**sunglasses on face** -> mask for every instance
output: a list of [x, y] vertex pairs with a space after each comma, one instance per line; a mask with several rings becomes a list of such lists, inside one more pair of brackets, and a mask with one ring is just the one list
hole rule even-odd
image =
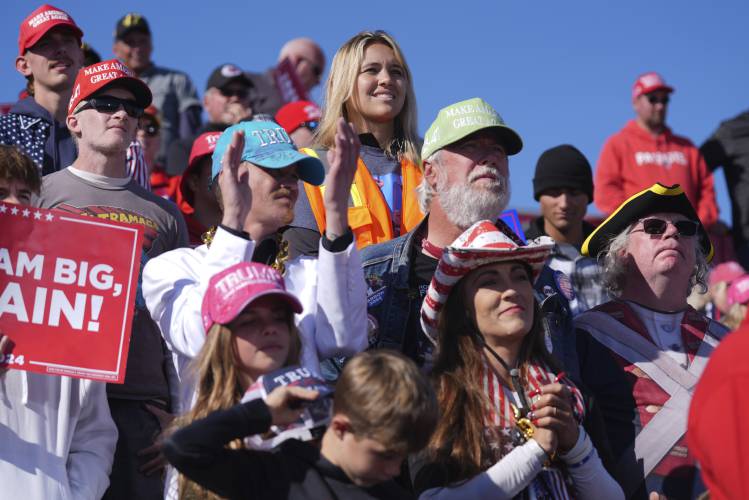
[[650, 235], [660, 235], [664, 234], [667, 228], [668, 224], [674, 225], [679, 235], [688, 237], [697, 235], [699, 225], [697, 222], [689, 220], [669, 221], [657, 218], [642, 219], [642, 231]]
[[659, 103], [665, 105], [669, 104], [669, 97], [667, 96], [663, 96], [661, 97], [653, 95], [649, 95], [648, 94], [647, 99], [650, 103], [654, 105]]
[[314, 75], [318, 78], [320, 78], [323, 72], [323, 68], [320, 66], [316, 64], [311, 60], [307, 58], [301, 56], [298, 60], [297, 65], [301, 62], [303, 61], [309, 64], [311, 68]]
[[160, 127], [152, 123], [146, 123], [148, 124], [143, 124], [140, 128], [140, 130], [144, 131], [147, 136], [150, 137], [154, 137], [159, 133]]
[[232, 97], [236, 97], [241, 100], [243, 100], [248, 97], [249, 91], [245, 88], [222, 88], [224, 89], [219, 89], [220, 93], [225, 97], [229, 98]]
[[319, 124], [319, 122], [315, 121], [306, 121], [308, 122], [304, 122], [299, 126], [304, 127], [305, 127], [312, 131], [316, 130]]
[[87, 109], [94, 109], [98, 112], [103, 113], [112, 114], [118, 111], [122, 107], [129, 117], [140, 118], [144, 112], [144, 108], [138, 106], [134, 101], [124, 100], [115, 97], [107, 96], [90, 98], [84, 105], [79, 108], [77, 112]]

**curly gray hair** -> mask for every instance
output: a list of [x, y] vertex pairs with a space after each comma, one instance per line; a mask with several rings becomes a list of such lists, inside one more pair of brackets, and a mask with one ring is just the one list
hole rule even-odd
[[[624, 250], [627, 246], [630, 232], [636, 223], [633, 223], [611, 240], [607, 246], [597, 257], [602, 270], [602, 285], [613, 298], [621, 295], [627, 271], [627, 266], [625, 260], [622, 256]], [[694, 238], [696, 262], [692, 273], [690, 277], [689, 286], [685, 292], [685, 296], [689, 295], [695, 286], [700, 286], [700, 293], [704, 294], [707, 290], [707, 284], [708, 266], [706, 257], [699, 243], [699, 238]]]

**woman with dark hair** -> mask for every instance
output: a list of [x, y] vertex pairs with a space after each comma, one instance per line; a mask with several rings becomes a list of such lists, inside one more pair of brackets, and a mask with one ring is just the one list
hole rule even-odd
[[604, 498], [608, 499], [623, 498], [622, 490], [605, 470], [590, 439], [580, 424], [584, 415], [583, 396], [558, 368], [548, 352], [532, 285], [553, 246], [553, 240], [545, 236], [524, 244], [501, 221], [499, 228], [488, 221], [481, 221], [470, 228], [444, 251], [422, 307], [422, 325], [426, 334], [438, 347], [432, 374], [441, 410], [441, 419], [426, 451], [412, 459], [411, 472], [415, 488], [422, 498]]

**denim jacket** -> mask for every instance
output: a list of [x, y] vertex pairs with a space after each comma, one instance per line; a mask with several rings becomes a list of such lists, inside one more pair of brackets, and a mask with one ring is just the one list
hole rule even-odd
[[[364, 248], [361, 253], [365, 279], [368, 286], [369, 344], [371, 348], [388, 348], [403, 351], [410, 317], [419, 316], [422, 303], [420, 292], [409, 281], [411, 263], [410, 258], [416, 236], [426, 222], [426, 218], [414, 230], [393, 240]], [[546, 334], [546, 345], [572, 379], [577, 383], [579, 371], [575, 347], [574, 330], [567, 296], [562, 290], [570, 290], [567, 277], [545, 265], [534, 286], [536, 298], [541, 306]], [[415, 362], [427, 370], [431, 368], [433, 346], [420, 328]]]

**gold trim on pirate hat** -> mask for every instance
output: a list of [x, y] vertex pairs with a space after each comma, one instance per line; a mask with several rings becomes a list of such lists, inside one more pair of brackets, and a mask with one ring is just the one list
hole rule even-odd
[[596, 257], [607, 248], [610, 240], [626, 229], [633, 223], [648, 215], [661, 212], [668, 213], [677, 213], [683, 215], [689, 219], [698, 222], [698, 233], [700, 246], [708, 263], [713, 259], [714, 249], [709, 237], [696, 212], [683, 190], [678, 184], [671, 186], [667, 186], [657, 183], [652, 186], [633, 195], [625, 201], [589, 235], [582, 245], [581, 253], [587, 256]]

